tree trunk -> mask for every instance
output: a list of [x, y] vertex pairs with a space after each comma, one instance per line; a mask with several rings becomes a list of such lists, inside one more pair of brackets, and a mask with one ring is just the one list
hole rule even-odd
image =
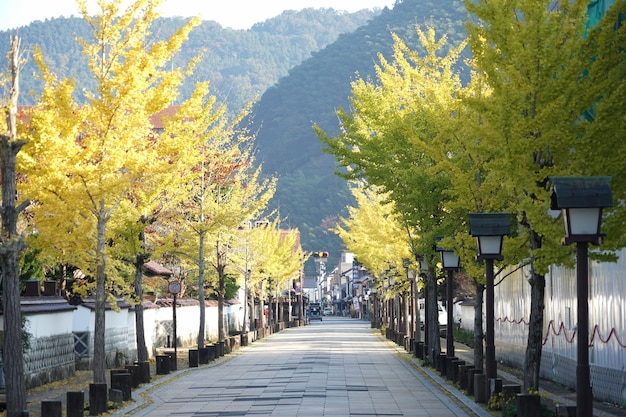
[[106, 356], [105, 343], [105, 330], [106, 300], [107, 296], [106, 291], [106, 258], [104, 253], [106, 244], [106, 231], [107, 217], [105, 211], [104, 201], [100, 200], [100, 208], [97, 217], [97, 243], [96, 254], [97, 258], [96, 279], [95, 314], [93, 372], [93, 383], [105, 383]]
[[483, 301], [485, 285], [474, 280], [476, 291], [476, 303], [474, 307], [474, 315], [475, 313], [474, 322], [474, 366], [478, 369], [483, 369], [484, 364], [483, 347], [484, 342], [483, 321], [482, 319], [483, 315]]
[[224, 270], [222, 266], [218, 273], [219, 280], [218, 287], [218, 341], [221, 342], [225, 340], [224, 317], [224, 305], [225, 285], [225, 281]]
[[[275, 305], [275, 315], [274, 313], [275, 319], [274, 324], [276, 324], [280, 322], [280, 313], [279, 315], [281, 305], [280, 300], [279, 302], [280, 298], [278, 295], [278, 289], [276, 290]], [[322, 313], [321, 311], [320, 314]]]
[[[248, 296], [247, 300], [248, 304], [248, 330], [256, 330], [254, 326], [254, 319], [255, 315], [254, 306], [254, 287], [250, 287], [250, 282], [248, 282]], [[250, 281], [250, 274], [248, 274], [248, 281]]]
[[244, 296], [243, 315], [242, 332], [248, 331], [248, 327], [249, 319], [248, 321], [249, 309], [249, 294], [248, 285], [249, 271], [246, 270], [244, 277]]
[[[425, 302], [427, 303], [426, 307], [428, 314], [426, 318], [428, 321], [428, 345], [429, 353], [437, 355], [441, 352], [441, 345], [438, 321], [437, 284], [435, 274], [428, 274], [426, 287], [427, 293]], [[430, 359], [434, 361], [434, 357]]]
[[[523, 384], [524, 392], [531, 390], [537, 391], [539, 387], [540, 369], [542, 352], [543, 336], [543, 319], [545, 304], [545, 276], [536, 274], [533, 265], [529, 282], [531, 286], [531, 306], [527, 344], [524, 365], [524, 377]], [[530, 243], [533, 250], [537, 249], [541, 247], [541, 237], [531, 230], [530, 235], [531, 239]]]
[[407, 337], [411, 338], [412, 337], [411, 326], [410, 327], [411, 322], [409, 318], [409, 295], [405, 290], [402, 297], [404, 310], [403, 308], [404, 317], [403, 315], [404, 327], [404, 333]]
[[7, 416], [20, 416], [21, 411], [26, 410], [26, 393], [25, 388], [22, 343], [22, 324], [20, 303], [19, 270], [18, 256], [24, 245], [16, 232], [17, 218], [17, 212], [15, 206], [15, 163], [16, 155], [23, 144], [12, 142], [3, 134], [0, 143], [0, 149], [2, 184], [2, 234], [0, 246], [0, 260], [3, 290], [4, 336], [3, 359], [6, 384], [6, 396]]
[[218, 237], [216, 245], [216, 263], [218, 279], [217, 291], [218, 301], [218, 341], [222, 343], [225, 339], [224, 320], [224, 307], [225, 285], [225, 267], [226, 262], [225, 258], [226, 256], [225, 251], [222, 251], [221, 239]]
[[0, 263], [3, 288], [4, 337], [3, 360], [6, 385], [6, 416], [11, 417], [21, 416], [26, 407], [26, 393], [25, 389], [22, 344], [22, 322], [21, 318], [18, 257], [20, 252], [25, 246], [23, 241], [17, 234], [17, 218], [20, 211], [15, 205], [16, 191], [16, 156], [26, 142], [17, 140], [16, 122], [17, 106], [17, 100], [19, 93], [19, 71], [20, 39], [16, 37], [11, 37], [9, 63], [12, 76], [12, 85], [9, 104], [6, 111], [6, 117], [8, 133], [0, 135], [0, 157], [2, 181], [2, 232], [0, 242]]
[[419, 293], [417, 285], [417, 279], [412, 280], [413, 291], [412, 304], [412, 308], [414, 320], [414, 331], [415, 343], [422, 342], [421, 337], [421, 321], [419, 303]]
[[203, 231], [199, 231], [199, 250], [198, 265], [199, 269], [198, 288], [198, 298], [200, 311], [199, 324], [199, 329], [197, 339], [197, 344], [199, 349], [204, 347], [205, 323], [205, 307], [204, 284], [205, 262], [205, 239], [206, 233]]
[[135, 307], [136, 342], [137, 344], [137, 358], [139, 362], [143, 362], [148, 361], [148, 354], [145, 339], [144, 312], [143, 299], [143, 281], [142, 283], [143, 272], [144, 256], [140, 255], [136, 256], [135, 269], [135, 278], [134, 282], [135, 294], [137, 297], [138, 301]]

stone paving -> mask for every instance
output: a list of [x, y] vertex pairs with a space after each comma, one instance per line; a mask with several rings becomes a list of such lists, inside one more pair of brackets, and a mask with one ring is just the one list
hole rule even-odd
[[303, 327], [290, 328], [254, 343], [233, 355], [228, 355], [206, 366], [179, 371], [158, 384], [134, 391], [135, 402], [129, 408], [116, 412], [116, 416], [232, 417], [241, 416], [297, 416], [301, 417], [334, 416], [339, 417], [404, 416], [417, 417], [490, 416], [482, 408], [463, 402], [462, 398], [441, 390], [406, 360], [365, 322], [332, 317]]

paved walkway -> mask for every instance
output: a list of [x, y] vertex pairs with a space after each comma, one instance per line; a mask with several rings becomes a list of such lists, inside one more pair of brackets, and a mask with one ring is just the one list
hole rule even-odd
[[369, 322], [330, 317], [304, 327], [290, 328], [254, 343], [235, 354], [226, 356], [207, 366], [179, 371], [160, 381], [157, 386], [148, 386], [134, 392], [135, 403], [127, 409], [116, 412], [116, 416], [137, 416], [224, 417], [247, 416], [288, 416], [314, 417], [318, 416], [367, 417], [407, 416], [414, 417], [490, 416], [486, 411], [458, 395], [440, 390], [437, 384], [402, 357], [393, 346], [370, 329]]

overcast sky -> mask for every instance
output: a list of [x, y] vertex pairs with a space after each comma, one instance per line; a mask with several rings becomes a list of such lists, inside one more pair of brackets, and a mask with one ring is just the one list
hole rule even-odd
[[[322, 8], [332, 7], [337, 10], [355, 11], [366, 8], [385, 7], [392, 7], [396, 0], [163, 0], [161, 10], [162, 16], [181, 16], [186, 17], [199, 15], [204, 20], [215, 20], [223, 26], [238, 29], [248, 29], [255, 23], [278, 15], [285, 10], [298, 10], [309, 7]], [[75, 0], [0, 0], [0, 30], [14, 29], [28, 24], [33, 21], [62, 16], [79, 16], [78, 9]], [[96, 4], [95, 0], [89, 0], [91, 4]]]

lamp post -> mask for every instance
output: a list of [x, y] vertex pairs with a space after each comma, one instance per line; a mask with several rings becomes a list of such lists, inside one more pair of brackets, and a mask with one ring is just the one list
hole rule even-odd
[[602, 241], [602, 235], [600, 231], [602, 215], [602, 208], [613, 206], [612, 195], [610, 187], [610, 177], [551, 177], [553, 188], [551, 198], [551, 209], [561, 210], [565, 231], [564, 244], [576, 243], [577, 315], [577, 357], [576, 380], [576, 417], [591, 416], [593, 408], [593, 396], [590, 384], [589, 349], [588, 270], [588, 244], [599, 245]]
[[379, 328], [378, 311], [377, 289], [374, 285], [370, 290], [370, 295], [372, 302], [372, 311], [371, 324], [371, 328]]
[[[503, 236], [510, 234], [510, 213], [469, 213], [470, 225], [470, 234], [477, 238], [479, 254], [477, 258], [480, 261], [484, 260], [486, 267], [486, 295], [485, 299], [486, 315], [485, 358], [485, 373], [487, 386], [490, 386], [490, 380], [497, 378], [497, 365], [495, 357], [494, 326], [494, 260], [503, 260], [502, 249]], [[488, 399], [491, 393], [487, 391]]]
[[298, 318], [301, 325], [304, 325], [304, 314], [303, 293], [304, 289], [303, 284], [303, 267], [301, 264], [299, 272], [299, 309]]
[[[426, 275], [428, 272], [428, 265], [423, 256], [420, 255], [415, 257], [419, 268], [419, 272], [415, 277], [415, 299], [416, 329], [415, 343], [417, 351], [416, 356], [421, 359], [425, 359], [429, 349], [423, 347], [428, 346], [428, 334], [426, 326], [426, 319], [422, 324], [421, 315], [421, 307], [419, 301], [419, 296], [418, 279], [421, 278], [426, 279]], [[422, 342], [422, 325], [424, 325], [424, 339]]]
[[313, 254], [314, 260], [317, 266], [318, 277], [317, 279], [316, 298], [319, 291], [319, 299], [316, 299], [316, 301], [321, 303], [324, 295], [323, 281], [325, 276], [326, 269], [325, 267], [328, 259], [329, 253], [327, 252], [314, 252]]
[[388, 278], [389, 287], [390, 295], [394, 296], [389, 298], [390, 323], [391, 334], [394, 341], [398, 329], [396, 324], [397, 312], [396, 310], [395, 295], [393, 295], [393, 291], [394, 291], [393, 286], [395, 285], [395, 281], [392, 275], [390, 270]]
[[460, 266], [460, 258], [452, 251], [437, 246], [437, 251], [441, 253], [442, 270], [447, 272], [446, 283], [446, 300], [447, 313], [446, 336], [446, 356], [451, 359], [455, 354], [454, 349], [453, 328], [454, 324], [452, 304], [453, 306], [453, 273], [459, 270]]

